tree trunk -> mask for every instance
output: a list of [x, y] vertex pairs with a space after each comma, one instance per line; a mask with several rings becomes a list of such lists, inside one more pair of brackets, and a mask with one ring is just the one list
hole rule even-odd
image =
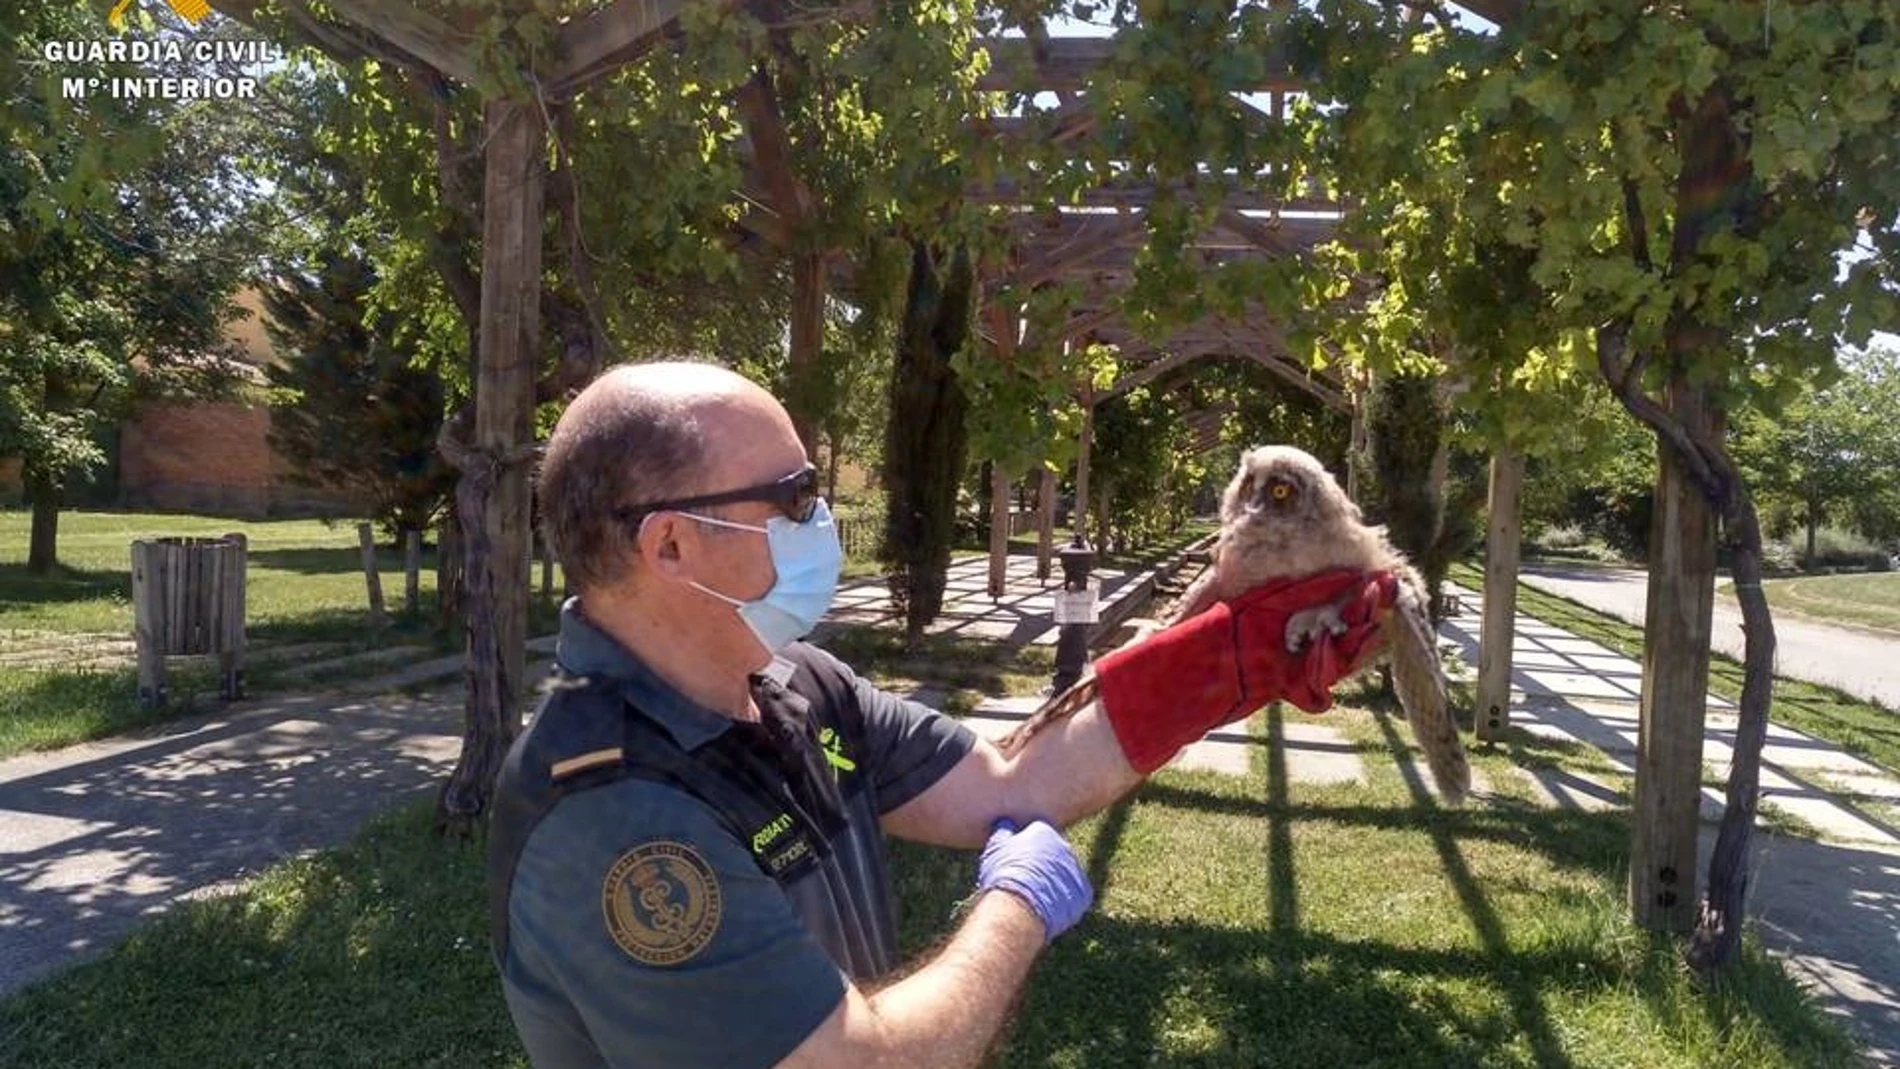
[[439, 820], [446, 830], [466, 833], [485, 814], [501, 762], [520, 727], [529, 587], [527, 542], [530, 507], [526, 463], [532, 455], [532, 424], [539, 350], [546, 133], [539, 105], [506, 100], [487, 103], [485, 119], [486, 160], [481, 321], [473, 448], [463, 453], [457, 495], [467, 550], [469, 688], [463, 750], [440, 799]]
[[1812, 497], [1806, 501], [1806, 555], [1802, 565], [1805, 570], [1813, 570], [1816, 566], [1817, 532], [1819, 521], [1819, 511], [1817, 503]]
[[57, 540], [61, 495], [59, 483], [54, 476], [33, 465], [22, 470], [24, 488], [31, 507], [30, 541], [27, 568], [32, 575], [48, 575], [57, 568]]

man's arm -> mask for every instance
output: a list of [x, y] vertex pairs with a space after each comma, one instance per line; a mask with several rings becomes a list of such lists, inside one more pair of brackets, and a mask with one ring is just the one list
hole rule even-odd
[[[1390, 574], [1340, 571], [1268, 584], [1106, 656], [1095, 665], [1099, 699], [1071, 717], [1044, 726], [1012, 760], [981, 740], [948, 772], [883, 815], [884, 827], [895, 836], [965, 848], [979, 841], [990, 822], [998, 818], [1043, 819], [1062, 827], [1108, 806], [1204, 732], [1242, 718], [1272, 701], [1283, 699], [1311, 712], [1330, 706], [1330, 688], [1377, 647], [1379, 610], [1390, 605], [1396, 588]], [[1286, 648], [1288, 621], [1311, 606], [1339, 604], [1344, 632], [1320, 635], [1301, 653]], [[879, 698], [863, 696], [860, 705], [874, 708]]]
[[1033, 736], [1022, 751], [1009, 759], [987, 740], [978, 740], [970, 752], [928, 790], [884, 816], [883, 825], [890, 834], [911, 840], [961, 848], [980, 846], [996, 818], [1042, 819], [1063, 828], [1104, 808], [1137, 786], [1144, 779], [1132, 768], [1100, 706], [1093, 704]]
[[959, 1069], [978, 1066], [995, 1039], [1044, 942], [1044, 925], [1026, 903], [1008, 892], [982, 894], [948, 945], [928, 964], [897, 983], [868, 995], [852, 985], [831, 1015], [779, 1065], [780, 1069], [814, 1069], [930, 1066]]

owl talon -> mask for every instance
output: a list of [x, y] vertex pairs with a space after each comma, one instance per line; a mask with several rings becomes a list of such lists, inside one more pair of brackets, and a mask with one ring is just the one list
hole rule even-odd
[[1340, 636], [1348, 629], [1337, 606], [1320, 606], [1293, 614], [1288, 620], [1285, 636], [1288, 653], [1298, 653], [1309, 643], [1325, 635]]

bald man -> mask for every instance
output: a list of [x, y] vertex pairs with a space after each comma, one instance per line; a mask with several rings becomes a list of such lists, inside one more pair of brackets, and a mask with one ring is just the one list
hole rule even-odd
[[[802, 639], [829, 607], [841, 564], [837, 541], [811, 465], [784, 409], [769, 393], [716, 365], [664, 363], [620, 367], [597, 380], [568, 407], [550, 440], [538, 487], [548, 532], [576, 595], [563, 609], [557, 656], [561, 678], [506, 758], [488, 840], [491, 928], [510, 1013], [536, 1067], [734, 1067], [977, 1066], [1042, 949], [1087, 911], [1093, 891], [1058, 828], [1105, 807], [1196, 737], [1278, 698], [1329, 687], [1348, 666], [1286, 653], [1282, 636], [1293, 612], [1340, 598], [1347, 586], [1236, 600], [1098, 663], [1102, 702], [1040, 734], [1010, 760], [953, 719], [881, 691]], [[884, 983], [899, 964], [883, 835], [981, 851], [975, 891], [949, 943], [898, 981]], [[1364, 639], [1371, 618], [1348, 607], [1351, 635]]]

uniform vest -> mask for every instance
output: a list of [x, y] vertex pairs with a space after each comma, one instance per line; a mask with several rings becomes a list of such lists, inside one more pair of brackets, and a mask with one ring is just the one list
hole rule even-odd
[[[736, 722], [712, 740], [688, 753], [667, 731], [631, 704], [620, 681], [611, 678], [560, 676], [529, 727], [512, 745], [498, 777], [488, 837], [487, 870], [491, 940], [498, 967], [506, 968], [510, 892], [521, 853], [536, 826], [563, 797], [633, 776], [667, 784], [705, 803], [749, 851], [760, 870], [786, 888], [831, 854], [831, 842], [845, 826], [845, 796], [856, 770], [833, 767], [814, 710], [828, 712], [847, 754], [863, 754], [864, 727], [851, 680], [832, 663], [795, 644], [780, 654], [798, 668], [787, 687], [761, 679], [754, 688], [762, 723]], [[845, 948], [827, 947], [839, 961]]]

